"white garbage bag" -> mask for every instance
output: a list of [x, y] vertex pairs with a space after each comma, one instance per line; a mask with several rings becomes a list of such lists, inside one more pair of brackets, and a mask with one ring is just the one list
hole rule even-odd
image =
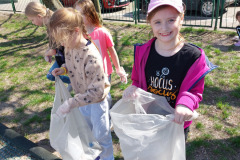
[[136, 91], [138, 95], [136, 99], [128, 100], [124, 100], [122, 99], [117, 102], [110, 111], [111, 118], [113, 125], [114, 130], [119, 139], [122, 152], [124, 160], [185, 160], [185, 141], [183, 124], [181, 125], [173, 122], [174, 116], [174, 110], [168, 103], [165, 97], [160, 96], [149, 93], [142, 90], [139, 87]]
[[70, 93], [67, 90], [63, 83], [59, 77], [55, 77], [56, 80], [55, 85], [55, 95], [54, 104], [51, 112], [50, 131], [49, 135], [50, 139], [50, 143], [53, 148], [58, 151], [64, 160], [94, 160], [102, 151], [101, 147], [98, 143], [93, 136], [91, 131], [86, 121], [80, 112], [78, 108], [72, 109], [65, 117], [61, 117], [56, 114], [58, 108], [63, 102], [71, 97]]

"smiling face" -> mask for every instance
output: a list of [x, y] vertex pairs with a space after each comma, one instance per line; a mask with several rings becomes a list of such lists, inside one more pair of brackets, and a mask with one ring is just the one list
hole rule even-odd
[[150, 24], [152, 28], [154, 36], [155, 36], [160, 43], [176, 43], [178, 40], [179, 30], [180, 32], [182, 21], [183, 23], [183, 16], [174, 8], [170, 6], [166, 6], [158, 10], [154, 16], [150, 19]]
[[42, 17], [38, 15], [39, 16], [29, 16], [27, 17], [29, 21], [30, 20], [32, 23], [33, 24], [39, 26], [43, 26], [43, 17]]

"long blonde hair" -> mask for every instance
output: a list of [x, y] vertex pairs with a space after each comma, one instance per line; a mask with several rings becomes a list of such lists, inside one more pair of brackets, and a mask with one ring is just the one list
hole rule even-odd
[[53, 13], [54, 12], [50, 10], [40, 3], [36, 2], [32, 2], [28, 3], [28, 4], [25, 9], [25, 15], [29, 17], [34, 17], [39, 15], [46, 19], [48, 21], [51, 17]]
[[81, 9], [81, 13], [84, 14], [84, 15], [87, 19], [92, 24], [97, 27], [102, 27], [99, 17], [99, 16], [92, 1], [90, 0], [79, 0], [74, 4], [74, 8], [76, 8], [76, 6], [79, 6]]
[[53, 13], [49, 23], [50, 30], [57, 44], [59, 47], [62, 41], [66, 42], [70, 40], [76, 28], [79, 28], [79, 32], [87, 39], [91, 39], [90, 38], [88, 35], [84, 25], [83, 19], [80, 12], [72, 8], [62, 8]]

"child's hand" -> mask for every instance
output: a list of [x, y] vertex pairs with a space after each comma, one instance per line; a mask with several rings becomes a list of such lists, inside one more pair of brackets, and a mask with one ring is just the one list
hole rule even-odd
[[52, 75], [55, 76], [61, 75], [65, 73], [65, 70], [61, 68], [56, 68], [52, 71]]
[[124, 99], [132, 99], [137, 97], [136, 91], [137, 87], [133, 85], [130, 86], [126, 89], [124, 91], [122, 97]]
[[187, 121], [192, 118], [193, 114], [193, 112], [187, 107], [183, 105], [177, 105], [175, 111], [175, 117], [173, 121], [176, 123], [181, 124], [185, 121]]
[[56, 112], [56, 114], [60, 116], [61, 117], [65, 117], [67, 113], [69, 113], [71, 109], [69, 104], [67, 100], [60, 106], [59, 107]]
[[45, 61], [51, 63], [52, 61], [52, 57], [50, 56], [44, 56]]
[[49, 49], [45, 52], [45, 56], [52, 56], [56, 55], [56, 50], [54, 49]]
[[121, 68], [116, 69], [116, 73], [120, 76], [121, 80], [121, 82], [127, 84], [127, 77], [128, 75], [125, 71], [123, 67], [119, 67]]

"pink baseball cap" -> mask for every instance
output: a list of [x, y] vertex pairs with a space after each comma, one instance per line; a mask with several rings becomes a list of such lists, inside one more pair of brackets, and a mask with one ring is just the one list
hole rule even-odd
[[156, 8], [163, 5], [169, 5], [173, 7], [181, 13], [183, 13], [183, 7], [182, 0], [151, 0], [148, 6], [148, 14]]

